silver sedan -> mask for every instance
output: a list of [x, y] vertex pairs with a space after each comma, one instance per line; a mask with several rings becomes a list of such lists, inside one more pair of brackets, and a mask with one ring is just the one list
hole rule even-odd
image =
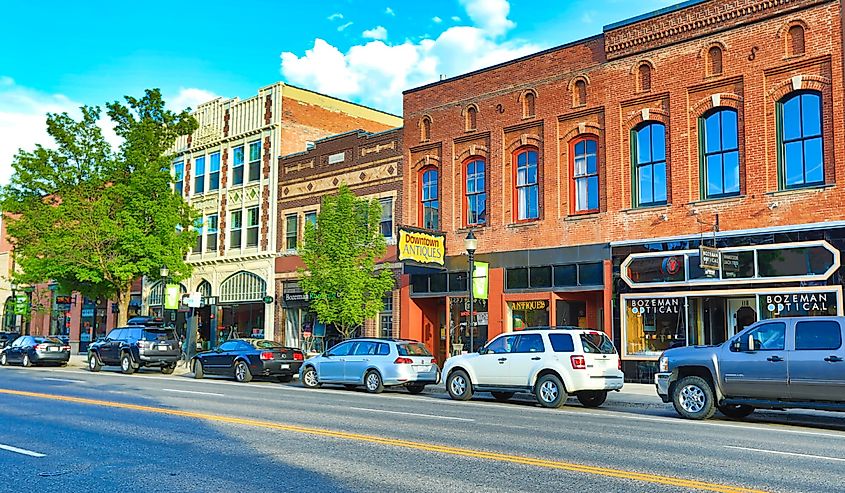
[[439, 383], [440, 373], [436, 360], [422, 343], [409, 340], [366, 338], [344, 340], [321, 355], [313, 357], [305, 361], [300, 370], [300, 381], [306, 388], [314, 388], [326, 384], [341, 384], [349, 388], [364, 386], [369, 393], [380, 393], [386, 386], [404, 386], [411, 394], [417, 394], [423, 391], [426, 385]]

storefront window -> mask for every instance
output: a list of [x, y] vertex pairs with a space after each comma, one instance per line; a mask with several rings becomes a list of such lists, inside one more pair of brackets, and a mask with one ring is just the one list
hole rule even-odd
[[472, 340], [472, 344], [473, 348], [470, 348], [470, 338], [468, 324], [469, 308], [469, 300], [465, 297], [455, 297], [451, 299], [450, 313], [451, 317], [451, 328], [452, 344], [463, 344], [462, 350], [471, 351], [476, 351], [486, 343], [488, 339], [488, 305], [487, 300], [474, 300], [473, 309], [475, 316], [475, 325]]
[[655, 357], [668, 348], [685, 344], [686, 335], [684, 298], [678, 297], [671, 298], [643, 298], [627, 300], [625, 305], [626, 329], [626, 354], [634, 356], [642, 356]]
[[814, 293], [789, 293], [760, 295], [763, 318], [801, 317], [806, 316], [836, 316], [838, 312], [838, 300], [836, 292], [818, 292]]
[[672, 256], [648, 257], [633, 258], [628, 267], [628, 276], [633, 282], [639, 283], [685, 281], [685, 276], [684, 255], [674, 255]]
[[442, 274], [435, 274], [430, 276], [429, 282], [430, 292], [447, 292], [447, 281], [446, 274], [444, 273]]
[[551, 266], [544, 266], [542, 267], [531, 267], [529, 271], [530, 279], [530, 285], [532, 288], [545, 287], [551, 287], [552, 283], [552, 270]]
[[525, 289], [529, 287], [528, 270], [527, 268], [515, 268], [506, 270], [506, 289]]
[[833, 264], [834, 260], [832, 252], [820, 246], [812, 247], [769, 250], [762, 250], [758, 251], [759, 272], [761, 277], [774, 277], [816, 275], [824, 274]]
[[511, 327], [514, 331], [537, 327], [545, 327], [549, 326], [549, 303], [545, 300], [533, 300], [529, 301], [516, 301], [508, 302], [508, 307], [511, 314]]
[[578, 281], [577, 276], [577, 265], [559, 265], [554, 267], [554, 287], [572, 287], [577, 286]]
[[603, 263], [591, 263], [589, 264], [581, 264], [578, 266], [579, 270], [579, 285], [583, 286], [588, 285], [603, 285]]

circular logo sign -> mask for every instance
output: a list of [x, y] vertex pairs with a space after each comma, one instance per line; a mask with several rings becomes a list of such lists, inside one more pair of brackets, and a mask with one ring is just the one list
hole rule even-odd
[[662, 263], [662, 269], [666, 274], [670, 275], [674, 275], [681, 271], [682, 265], [683, 265], [681, 261], [678, 257], [673, 256], [664, 259]]

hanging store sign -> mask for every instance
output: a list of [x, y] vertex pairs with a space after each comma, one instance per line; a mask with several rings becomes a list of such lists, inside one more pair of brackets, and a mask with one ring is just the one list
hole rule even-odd
[[416, 231], [405, 229], [399, 229], [398, 253], [400, 261], [410, 261], [417, 262], [421, 264], [436, 264], [441, 266], [445, 265], [445, 235], [434, 233]]
[[180, 286], [177, 284], [167, 284], [165, 288], [165, 292], [164, 309], [171, 310], [178, 310], [180, 307]]
[[29, 297], [25, 294], [16, 294], [14, 300], [14, 311], [13, 309], [15, 315], [25, 315], [29, 313], [30, 309]]
[[700, 268], [706, 271], [718, 271], [720, 268], [720, 253], [718, 249], [714, 247], [702, 246], [699, 247], [700, 263]]
[[472, 282], [473, 297], [480, 300], [484, 300], [488, 299], [488, 279], [489, 263], [476, 261], [474, 264], [474, 270]]

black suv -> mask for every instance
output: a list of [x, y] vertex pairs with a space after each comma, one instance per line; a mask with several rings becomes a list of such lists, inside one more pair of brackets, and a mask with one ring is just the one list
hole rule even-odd
[[120, 366], [123, 373], [131, 374], [141, 367], [160, 367], [163, 374], [172, 374], [181, 355], [180, 345], [175, 330], [168, 327], [130, 326], [111, 330], [105, 339], [99, 340], [89, 346], [88, 351], [88, 370], [95, 372], [108, 365]]
[[20, 333], [12, 332], [0, 332], [0, 349], [11, 345], [11, 343], [21, 335]]

